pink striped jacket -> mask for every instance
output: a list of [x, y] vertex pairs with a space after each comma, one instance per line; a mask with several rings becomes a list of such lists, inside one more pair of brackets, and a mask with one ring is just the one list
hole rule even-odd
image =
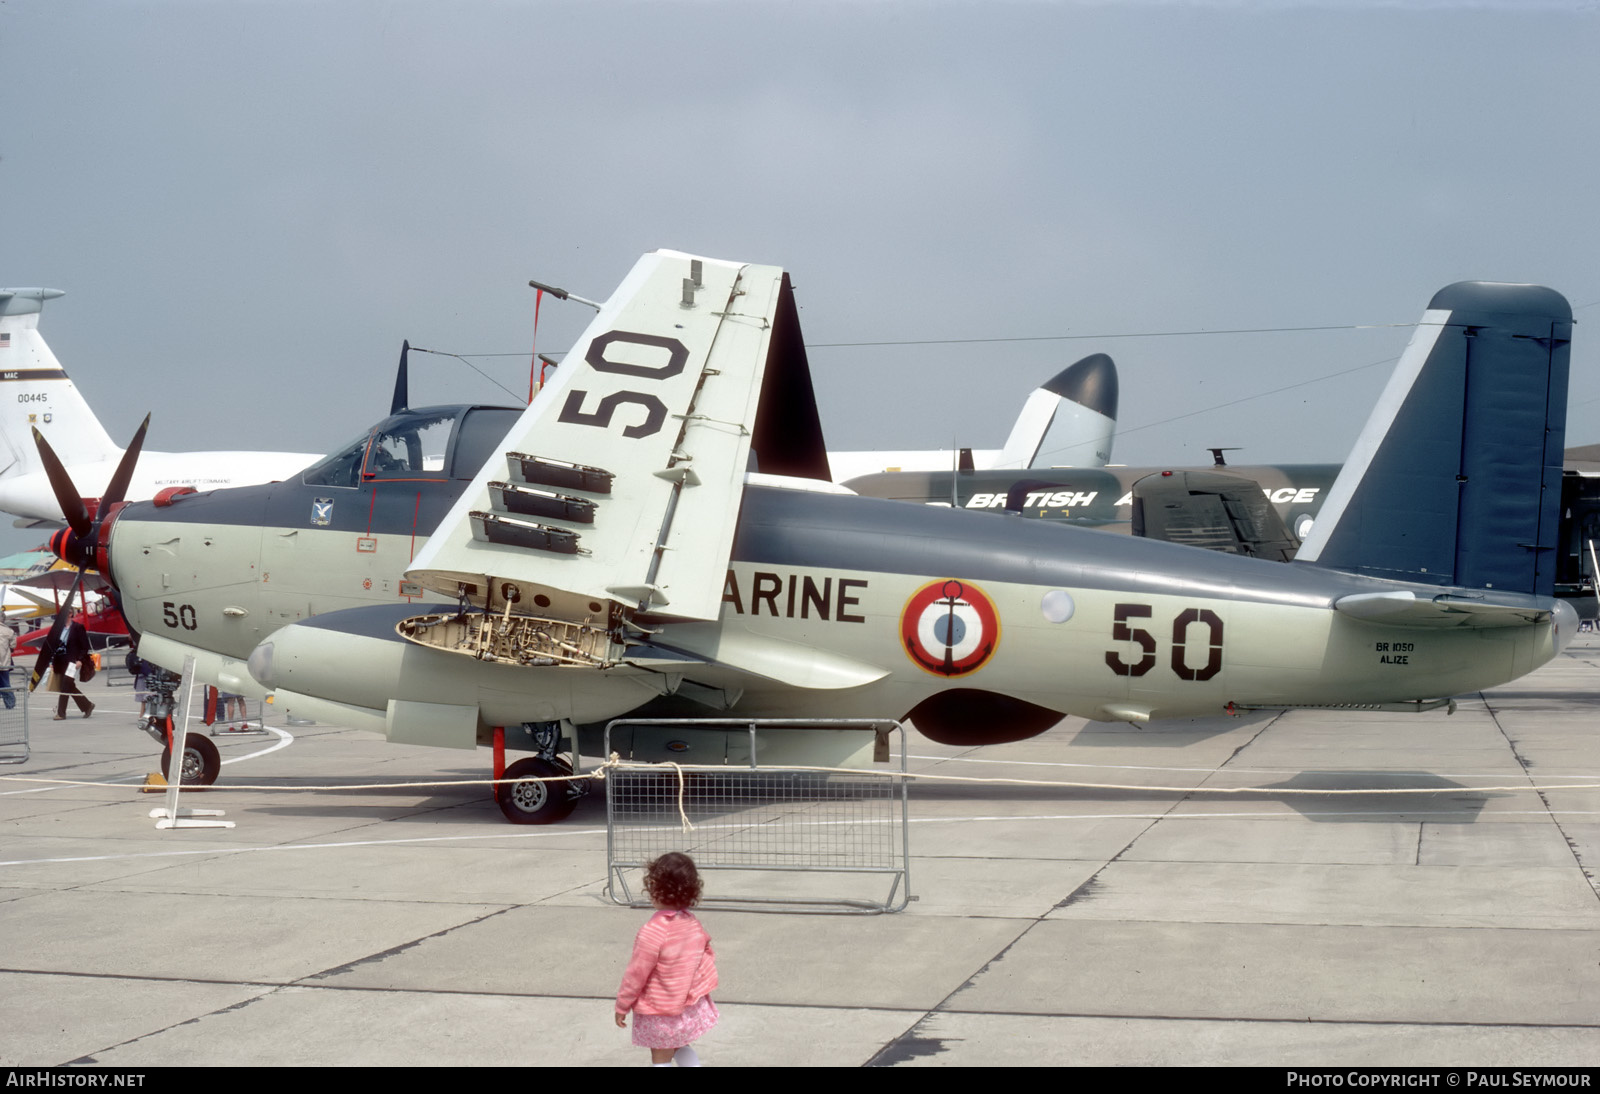
[[614, 1008], [619, 1015], [633, 1010], [646, 1015], [677, 1015], [712, 991], [718, 983], [714, 954], [708, 935], [698, 919], [689, 911], [664, 909], [656, 912], [637, 933], [632, 957], [623, 977]]

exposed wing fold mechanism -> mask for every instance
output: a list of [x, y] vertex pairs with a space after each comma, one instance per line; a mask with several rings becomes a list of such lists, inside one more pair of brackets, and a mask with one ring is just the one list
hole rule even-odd
[[506, 438], [505, 449], [480, 472], [407, 571], [408, 578], [458, 601], [458, 613], [408, 618], [398, 630], [411, 641], [484, 659], [522, 665], [614, 666], [659, 623], [718, 619], [777, 311], [791, 291], [781, 269], [656, 252], [640, 260]]

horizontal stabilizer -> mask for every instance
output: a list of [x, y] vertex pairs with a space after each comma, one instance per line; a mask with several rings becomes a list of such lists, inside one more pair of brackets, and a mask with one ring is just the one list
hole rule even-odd
[[63, 290], [44, 288], [0, 288], [0, 316], [36, 314], [42, 311], [43, 301], [51, 299], [55, 299], [65, 295]]
[[1483, 628], [1522, 626], [1542, 621], [1552, 613], [1538, 607], [1489, 602], [1445, 594], [1433, 597], [1418, 596], [1411, 591], [1397, 591], [1355, 594], [1339, 598], [1333, 605], [1336, 610], [1353, 618], [1402, 627], [1458, 627]]

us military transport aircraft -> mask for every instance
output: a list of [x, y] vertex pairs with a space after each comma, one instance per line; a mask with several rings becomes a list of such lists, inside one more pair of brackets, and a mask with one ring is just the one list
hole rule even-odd
[[[113, 505], [61, 538], [62, 555], [110, 575], [145, 658], [175, 669], [192, 653], [200, 676], [235, 691], [273, 692], [286, 711], [378, 731], [393, 741], [467, 749], [508, 744], [538, 753], [512, 766], [499, 799], [508, 818], [529, 823], [559, 819], [570, 804], [535, 778], [567, 771], [561, 752], [595, 751], [598, 722], [638, 710], [790, 717], [906, 715], [929, 738], [962, 745], [1016, 740], [1045, 731], [1065, 714], [1131, 723], [1268, 706], [1423, 710], [1521, 675], [1551, 659], [1576, 632], [1575, 613], [1551, 597], [1571, 314], [1563, 297], [1539, 286], [1457, 283], [1436, 294], [1297, 560], [1284, 564], [1036, 521], [863, 498], [830, 484], [794, 299], [784, 270], [658, 251], [639, 260], [537, 399], [521, 413], [459, 406], [404, 411], [291, 482]], [[831, 734], [814, 732], [810, 762], [828, 762]]]
[[[0, 289], [0, 443], [0, 511], [16, 514], [19, 526], [59, 526], [65, 518], [38, 457], [29, 431], [36, 428], [54, 441], [56, 451], [85, 497], [103, 496], [123, 452], [113, 442], [37, 329], [44, 302], [64, 296], [63, 290], [44, 288]], [[321, 456], [307, 453], [234, 451], [171, 453], [143, 452], [126, 496], [146, 500], [169, 488], [220, 488], [266, 482], [294, 475]]]

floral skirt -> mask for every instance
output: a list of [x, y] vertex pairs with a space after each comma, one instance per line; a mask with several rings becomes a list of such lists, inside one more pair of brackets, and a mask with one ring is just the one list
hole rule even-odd
[[718, 1020], [719, 1012], [710, 997], [706, 996], [677, 1015], [645, 1015], [634, 1012], [632, 1042], [635, 1046], [656, 1049], [677, 1049], [690, 1044], [712, 1028]]

